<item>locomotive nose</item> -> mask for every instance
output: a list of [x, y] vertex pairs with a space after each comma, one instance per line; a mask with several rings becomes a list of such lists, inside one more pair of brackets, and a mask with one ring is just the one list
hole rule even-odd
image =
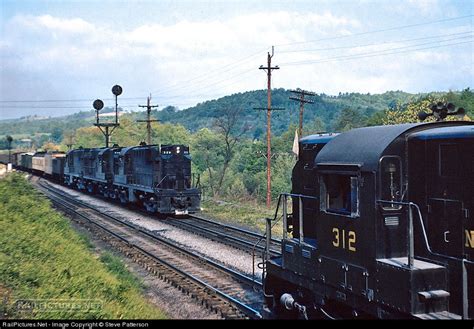
[[176, 196], [171, 198], [171, 203], [174, 209], [175, 215], [187, 215], [188, 213], [188, 208], [191, 204], [191, 200], [189, 197], [183, 196]]
[[177, 209], [183, 209], [190, 205], [190, 198], [185, 196], [176, 196], [171, 198], [171, 202], [173, 206]]

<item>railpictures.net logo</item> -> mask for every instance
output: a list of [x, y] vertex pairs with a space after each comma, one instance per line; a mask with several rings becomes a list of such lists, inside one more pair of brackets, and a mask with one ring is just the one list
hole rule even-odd
[[15, 309], [19, 312], [29, 312], [33, 311], [48, 312], [83, 312], [98, 311], [102, 309], [103, 305], [102, 301], [98, 300], [80, 299], [23, 299], [15, 301]]

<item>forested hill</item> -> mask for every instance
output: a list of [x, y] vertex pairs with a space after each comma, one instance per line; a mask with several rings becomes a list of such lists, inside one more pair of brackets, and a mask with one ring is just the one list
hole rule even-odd
[[[248, 125], [248, 134], [255, 138], [265, 134], [266, 120], [266, 111], [256, 110], [255, 108], [267, 108], [267, 94], [266, 89], [235, 94], [215, 100], [205, 102], [184, 110], [179, 111], [173, 107], [168, 107], [160, 111], [154, 111], [153, 115], [164, 122], [179, 123], [193, 132], [203, 127], [210, 127], [216, 118], [225, 110], [238, 111], [242, 121]], [[398, 91], [375, 95], [354, 93], [341, 94], [337, 96], [330, 96], [322, 94], [311, 97], [315, 103], [305, 105], [304, 116], [305, 126], [318, 130], [332, 131], [339, 130], [344, 127], [344, 118], [340, 115], [342, 110], [349, 109], [352, 121], [366, 122], [375, 112], [391, 108], [398, 103], [405, 103], [409, 100], [422, 96]], [[290, 96], [297, 96], [288, 90], [275, 88], [272, 92], [272, 107], [285, 109], [272, 112], [272, 132], [278, 135], [288, 130], [290, 123], [298, 125], [299, 115], [299, 102], [289, 99]]]
[[[312, 97], [314, 104], [305, 104], [304, 121], [306, 127], [311, 130], [340, 131], [349, 123], [353, 126], [365, 125], [376, 112], [393, 107], [397, 103], [403, 103], [425, 96], [420, 94], [411, 94], [399, 91], [392, 91], [381, 94], [370, 94], [348, 93], [332, 96], [322, 94]], [[210, 127], [217, 117], [221, 116], [222, 111], [239, 111], [239, 120], [247, 125], [247, 136], [257, 138], [265, 134], [266, 120], [265, 111], [254, 110], [255, 107], [266, 107], [267, 101], [266, 90], [257, 90], [226, 96], [216, 100], [206, 101], [188, 109], [180, 110], [170, 106], [158, 111], [153, 111], [153, 116], [163, 122], [178, 123], [192, 131], [196, 131], [203, 127]], [[0, 121], [0, 137], [8, 134], [15, 135], [27, 135], [44, 134], [63, 135], [82, 127], [91, 126], [94, 120], [94, 111], [87, 111], [63, 117], [51, 118], [32, 117], [6, 121]], [[274, 111], [272, 115], [272, 132], [277, 135], [287, 130], [291, 123], [298, 124], [299, 103], [288, 98], [295, 95], [288, 90], [275, 88], [272, 92], [272, 107], [280, 107], [285, 109], [280, 111]], [[144, 119], [143, 111], [127, 114], [133, 119], [139, 118]]]

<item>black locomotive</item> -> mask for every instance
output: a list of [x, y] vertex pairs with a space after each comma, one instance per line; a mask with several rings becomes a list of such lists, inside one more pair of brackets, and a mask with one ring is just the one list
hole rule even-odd
[[99, 193], [109, 198], [119, 200], [123, 203], [140, 203], [150, 212], [158, 212], [162, 214], [172, 214], [181, 215], [200, 211], [200, 189], [192, 187], [191, 160], [188, 146], [180, 145], [141, 145], [136, 147], [84, 148], [73, 150], [67, 153], [64, 169], [64, 183], [75, 188], [93, 193]]
[[14, 153], [11, 157], [14, 166], [48, 178], [74, 188], [92, 193], [102, 194], [106, 197], [119, 200], [123, 203], [138, 203], [151, 212], [166, 214], [184, 215], [200, 211], [201, 190], [194, 186], [191, 170], [191, 157], [188, 146], [182, 145], [142, 145], [133, 147], [89, 148], [81, 148], [70, 151], [66, 154], [58, 152]]
[[282, 255], [277, 257], [265, 256], [264, 275], [265, 310], [268, 317], [319, 318], [323, 317], [336, 318], [361, 317], [368, 318], [474, 318], [474, 124], [467, 122], [437, 122], [360, 128], [340, 134], [313, 135], [299, 140], [299, 159], [292, 172], [292, 193], [282, 194], [275, 218], [267, 221], [267, 240], [271, 237], [270, 225], [281, 218], [283, 224]]

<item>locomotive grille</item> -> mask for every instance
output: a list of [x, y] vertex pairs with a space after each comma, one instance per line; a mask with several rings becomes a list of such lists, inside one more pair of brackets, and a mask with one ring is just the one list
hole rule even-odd
[[386, 227], [387, 226], [398, 226], [399, 224], [399, 217], [393, 216], [389, 217], [385, 217], [384, 219]]

